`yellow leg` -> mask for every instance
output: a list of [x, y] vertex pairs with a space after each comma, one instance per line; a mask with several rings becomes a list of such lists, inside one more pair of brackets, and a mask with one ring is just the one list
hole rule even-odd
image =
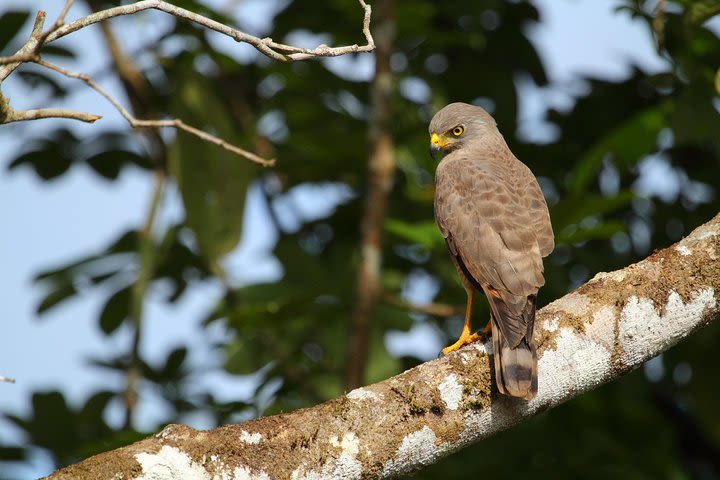
[[488, 321], [486, 325], [482, 331], [478, 336], [482, 339], [488, 339], [492, 334], [492, 322]]
[[464, 325], [459, 339], [453, 344], [443, 349], [441, 354], [445, 355], [460, 348], [465, 345], [478, 340], [482, 337], [476, 333], [471, 333], [471, 321], [473, 300], [475, 292], [471, 288], [468, 293], [468, 296], [466, 308]]

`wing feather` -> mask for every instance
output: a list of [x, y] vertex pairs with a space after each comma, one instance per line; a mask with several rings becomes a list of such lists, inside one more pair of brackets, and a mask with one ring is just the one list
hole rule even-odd
[[529, 295], [534, 295], [544, 283], [542, 257], [548, 254], [554, 246], [552, 230], [546, 204], [536, 179], [526, 166], [512, 157], [512, 162], [489, 159], [471, 159], [464, 155], [450, 154], [441, 161], [436, 173], [435, 216], [438, 227], [447, 241], [451, 252], [470, 274], [475, 284], [492, 286], [500, 291], [509, 307], [519, 316]]

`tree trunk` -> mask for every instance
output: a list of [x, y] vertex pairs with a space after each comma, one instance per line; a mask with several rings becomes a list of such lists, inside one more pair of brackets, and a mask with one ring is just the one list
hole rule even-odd
[[156, 435], [128, 446], [98, 455], [49, 476], [55, 479], [178, 479], [243, 479], [388, 478], [419, 469], [439, 459], [624, 374], [672, 346], [680, 340], [720, 316], [718, 301], [720, 285], [720, 214], [680, 242], [620, 271], [598, 274], [591, 281], [539, 311], [535, 330], [539, 359], [539, 393], [531, 402], [500, 396], [494, 386], [487, 345], [471, 345], [440, 359], [430, 361], [382, 382], [357, 389], [341, 397], [310, 408], [199, 432], [183, 425], [170, 425]]

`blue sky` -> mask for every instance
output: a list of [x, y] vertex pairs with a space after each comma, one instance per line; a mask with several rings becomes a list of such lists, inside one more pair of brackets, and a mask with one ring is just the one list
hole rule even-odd
[[[150, 196], [150, 179], [143, 173], [126, 169], [118, 181], [109, 183], [83, 168], [74, 168], [71, 173], [50, 184], [40, 181], [28, 168], [8, 173], [5, 168], [27, 139], [58, 123], [71, 128], [79, 136], [90, 136], [99, 129], [125, 125], [115, 110], [95, 93], [79, 85], [75, 93], [58, 105], [91, 112], [105, 117], [94, 126], [59, 120], [45, 120], [23, 124], [0, 126], [0, 217], [4, 231], [0, 246], [3, 325], [0, 341], [0, 374], [18, 379], [15, 385], [0, 383], [0, 412], [27, 413], [32, 391], [60, 389], [77, 405], [94, 389], [119, 388], [124, 379], [86, 366], [86, 359], [128, 350], [128, 331], [108, 338], [101, 335], [95, 322], [105, 296], [90, 292], [79, 299], [59, 306], [39, 320], [34, 312], [42, 292], [32, 282], [33, 274], [102, 248], [122, 232], [141, 224]], [[573, 81], [578, 74], [591, 74], [602, 77], [625, 78], [634, 62], [651, 71], [664, 69], [665, 62], [656, 56], [645, 25], [613, 12], [617, 3], [588, 0], [538, 0], [543, 21], [530, 32], [547, 69], [551, 85], [540, 90], [529, 82], [517, 81], [522, 96], [519, 114], [521, 132], [531, 137], [546, 128], [540, 119], [547, 107], [568, 108], [578, 87]], [[221, 290], [210, 282], [192, 290], [181, 302], [173, 306], [153, 301], [149, 302], [143, 351], [149, 360], [161, 360], [174, 345], [191, 344], [191, 359], [197, 366], [217, 364], [209, 345], [224, 333], [219, 326], [207, 332], [198, 325], [199, 318], [214, 302]], [[262, 220], [264, 213], [258, 196], [250, 192], [246, 222], [254, 224], [254, 238], [243, 238], [237, 250], [230, 255], [226, 265], [238, 284], [279, 274], [279, 265], [267, 252], [273, 241], [273, 232]], [[83, 45], [84, 55], [77, 61], [65, 66], [79, 71], [95, 72], [105, 65], [102, 39], [94, 27], [67, 37], [67, 45]], [[164, 15], [160, 13], [115, 22], [119, 30], [133, 33], [122, 37], [128, 50], [152, 40]], [[198, 379], [198, 388], [207, 388], [225, 400], [244, 398], [249, 381], [212, 371]], [[258, 33], [268, 26], [267, 15], [273, 4], [259, 0], [240, 2], [238, 26]], [[11, 76], [3, 85], [3, 93], [12, 99], [14, 108], [33, 108], [43, 101], [44, 95], [27, 91]], [[163, 408], [159, 399], [141, 403], [138, 414], [139, 428], [153, 428]], [[62, 1], [3, 0], [0, 11], [24, 7], [29, 3], [48, 10], [48, 18], [54, 19]], [[168, 193], [161, 215], [167, 223], [183, 215], [176, 193]], [[433, 341], [433, 332], [414, 330], [409, 335], [429, 352], [438, 350]], [[239, 57], [253, 55], [251, 50], [220, 36], [215, 41]], [[48, 462], [39, 457], [33, 468], [17, 470], [16, 475], [33, 477], [47, 472]], [[18, 430], [0, 420], [0, 442], [7, 443], [18, 441]], [[118, 82], [105, 77], [101, 83], [122, 99]], [[313, 211], [313, 196], [299, 191], [296, 195]], [[82, 2], [77, 2], [69, 18], [80, 16], [84, 11]], [[119, 422], [120, 407], [116, 406], [109, 416]], [[205, 420], [195, 417], [193, 426], [204, 427]], [[399, 344], [391, 338], [390, 346]]]

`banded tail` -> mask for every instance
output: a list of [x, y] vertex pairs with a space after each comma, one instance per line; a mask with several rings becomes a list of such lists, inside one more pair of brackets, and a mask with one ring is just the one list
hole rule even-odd
[[536, 347], [533, 342], [533, 333], [536, 307], [534, 294], [524, 299], [524, 305], [519, 305], [520, 315], [515, 314], [499, 294], [497, 290], [487, 288], [486, 293], [491, 309], [492, 334], [496, 383], [498, 388], [501, 393], [530, 400], [536, 396], [538, 388]]

